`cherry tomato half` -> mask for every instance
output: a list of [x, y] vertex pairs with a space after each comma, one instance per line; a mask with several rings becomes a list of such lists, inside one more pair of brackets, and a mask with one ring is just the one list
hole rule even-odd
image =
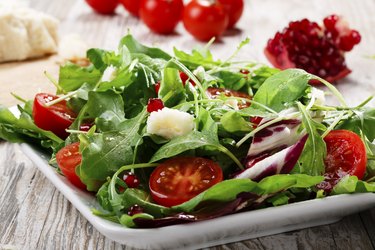
[[91, 8], [98, 13], [106, 15], [113, 14], [119, 2], [119, 0], [86, 0], [86, 1]]
[[182, 12], [184, 7], [182, 0], [141, 0], [139, 13], [140, 17], [145, 24], [154, 32], [162, 34], [168, 34], [173, 32], [176, 26], [181, 19]]
[[[228, 97], [238, 97], [247, 99], [251, 99], [251, 96], [245, 93], [233, 90], [221, 88], [210, 87], [206, 90], [210, 98], [213, 99], [218, 98], [216, 97], [222, 94], [223, 94]], [[250, 102], [243, 101], [239, 101], [237, 105], [239, 109], [241, 109], [246, 108], [250, 106]]]
[[70, 126], [75, 119], [76, 115], [73, 111], [68, 108], [65, 99], [51, 106], [45, 106], [45, 104], [58, 98], [57, 96], [45, 93], [40, 93], [35, 96], [33, 104], [33, 112], [32, 112], [35, 124], [42, 129], [51, 131], [61, 138], [64, 139], [69, 135], [65, 130]]
[[339, 180], [346, 175], [356, 176], [360, 179], [362, 179], [366, 170], [367, 158], [365, 146], [359, 135], [347, 130], [332, 130], [324, 139], [327, 149], [327, 155], [325, 161], [325, 179], [322, 183], [318, 184], [318, 188], [330, 191]]
[[177, 157], [168, 160], [162, 163], [155, 168], [150, 177], [149, 186], [153, 200], [158, 204], [169, 207], [177, 205], [189, 200], [205, 190], [223, 180], [223, 175], [222, 170], [218, 164], [211, 160], [199, 157]]
[[229, 21], [228, 19], [228, 24], [227, 28], [233, 28], [237, 22], [240, 18], [243, 12], [244, 6], [244, 1], [242, 0], [218, 0], [219, 3], [223, 5], [225, 11], [228, 15]]
[[74, 185], [79, 188], [83, 190], [86, 190], [86, 185], [82, 183], [80, 179], [77, 175], [75, 171], [77, 166], [81, 163], [82, 157], [79, 151], [79, 142], [75, 142], [75, 143], [70, 144], [59, 150], [56, 155], [56, 160], [58, 165], [62, 172], [69, 181]]
[[141, 0], [119, 0], [120, 2], [128, 12], [137, 17], [139, 16], [139, 14], [140, 4]]
[[224, 7], [220, 3], [216, 1], [202, 0], [192, 0], [185, 8], [183, 14], [183, 22], [186, 29], [192, 36], [199, 40], [206, 41], [210, 40], [213, 37], [217, 37], [221, 35], [226, 29], [228, 24], [228, 16], [225, 12]]

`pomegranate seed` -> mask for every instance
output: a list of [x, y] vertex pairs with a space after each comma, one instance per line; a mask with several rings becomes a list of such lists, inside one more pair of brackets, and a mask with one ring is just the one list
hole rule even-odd
[[85, 123], [81, 124], [79, 130], [82, 131], [88, 132], [92, 126], [92, 124], [88, 124]]
[[263, 118], [261, 117], [256, 116], [254, 117], [250, 117], [250, 121], [253, 125], [252, 124], [253, 129], [257, 128], [257, 127], [261, 122]]
[[326, 29], [332, 32], [333, 31], [337, 31], [335, 25], [336, 27], [336, 24], [339, 19], [340, 18], [336, 15], [331, 15], [329, 16], [325, 18], [324, 18], [323, 22]]
[[361, 41], [361, 37], [358, 31], [354, 30], [353, 29], [350, 33], [344, 36], [340, 37], [339, 46], [341, 50], [346, 51], [351, 51], [355, 45], [359, 43]]
[[156, 94], [158, 94], [160, 89], [160, 81], [159, 81], [155, 83], [154, 87]]
[[128, 214], [130, 216], [132, 216], [136, 214], [143, 213], [143, 208], [136, 204], [132, 206], [128, 209], [127, 215]]
[[292, 68], [295, 67], [304, 69], [310, 73], [317, 75], [329, 81], [334, 81], [344, 77], [351, 72], [346, 65], [344, 56], [344, 52], [349, 51], [360, 42], [361, 37], [357, 30], [351, 30], [343, 20], [338, 15], [332, 15], [324, 18], [324, 27], [320, 27], [316, 22], [312, 22], [307, 19], [290, 22], [288, 26], [281, 32], [277, 32], [274, 37], [268, 41], [265, 51], [266, 56], [275, 67], [282, 69]]
[[124, 173], [122, 178], [125, 183], [128, 187], [129, 188], [137, 188], [139, 186], [140, 182], [138, 178], [134, 173], [130, 172], [125, 172], [127, 173]]
[[246, 75], [250, 73], [250, 71], [246, 69], [240, 69], [240, 73], [245, 74]]
[[196, 85], [194, 81], [191, 79], [190, 80], [188, 75], [181, 71], [180, 70], [179, 76], [180, 74], [180, 79], [181, 79], [184, 86], [185, 86], [187, 80], [189, 79], [189, 81], [194, 87]]
[[356, 30], [352, 30], [350, 34], [353, 42], [355, 44], [359, 44], [361, 40], [361, 36], [359, 32]]
[[157, 98], [149, 98], [147, 108], [147, 110], [149, 113], [160, 110], [164, 108], [164, 105], [161, 99]]

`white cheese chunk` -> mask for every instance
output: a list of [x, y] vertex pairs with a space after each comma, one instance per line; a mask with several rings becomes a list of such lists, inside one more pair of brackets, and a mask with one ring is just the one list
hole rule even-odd
[[46, 14], [24, 7], [0, 6], [0, 62], [22, 60], [39, 57], [57, 52], [58, 44], [57, 27], [58, 29], [58, 20]]
[[163, 109], [151, 113], [147, 121], [147, 131], [149, 134], [153, 134], [161, 136], [167, 139], [171, 139], [178, 136], [186, 135], [194, 129], [194, 117], [188, 113], [174, 109], [169, 108], [165, 107]]

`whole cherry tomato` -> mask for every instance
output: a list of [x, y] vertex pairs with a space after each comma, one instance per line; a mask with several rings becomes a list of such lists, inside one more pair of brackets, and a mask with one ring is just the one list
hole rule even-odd
[[120, 2], [128, 12], [137, 17], [139, 16], [139, 14], [140, 4], [141, 0], [119, 0]]
[[86, 0], [86, 1], [91, 8], [98, 13], [103, 14], [113, 14], [119, 2], [119, 0]]
[[332, 130], [324, 139], [327, 149], [327, 155], [325, 159], [325, 179], [322, 183], [318, 184], [318, 188], [320, 188], [329, 191], [339, 182], [341, 178], [347, 175], [357, 176], [359, 180], [362, 179], [366, 171], [367, 157], [364, 143], [358, 135], [348, 130]]
[[79, 151], [79, 142], [75, 142], [75, 143], [70, 144], [59, 150], [56, 155], [56, 160], [59, 167], [62, 172], [69, 181], [77, 187], [83, 190], [86, 190], [86, 185], [82, 183], [82, 182], [78, 176], [75, 171], [77, 166], [81, 163], [82, 157]]
[[228, 24], [227, 28], [229, 29], [234, 27], [237, 22], [240, 18], [243, 12], [244, 6], [244, 1], [242, 0], [218, 0], [218, 2], [222, 4], [225, 10], [225, 11], [228, 15], [229, 21], [228, 19]]
[[142, 21], [154, 32], [162, 34], [168, 34], [173, 32], [176, 26], [181, 19], [182, 12], [184, 7], [182, 0], [141, 0], [139, 13]]
[[45, 93], [40, 93], [35, 96], [33, 104], [33, 116], [34, 122], [38, 127], [42, 129], [51, 131], [64, 140], [68, 135], [68, 134], [65, 130], [70, 126], [75, 119], [76, 115], [73, 111], [68, 108], [65, 99], [55, 104], [50, 106], [46, 106], [47, 103], [54, 100], [58, 98], [57, 96]]
[[214, 37], [219, 37], [226, 29], [228, 25], [228, 16], [225, 12], [224, 7], [220, 3], [216, 1], [204, 0], [192, 0], [185, 8], [183, 14], [183, 22], [185, 27], [188, 32], [198, 40], [207, 41]]
[[199, 157], [175, 157], [162, 163], [155, 168], [150, 177], [149, 186], [153, 200], [158, 204], [169, 207], [177, 205], [189, 200], [205, 190], [223, 180], [223, 175], [222, 170], [218, 164], [211, 160]]

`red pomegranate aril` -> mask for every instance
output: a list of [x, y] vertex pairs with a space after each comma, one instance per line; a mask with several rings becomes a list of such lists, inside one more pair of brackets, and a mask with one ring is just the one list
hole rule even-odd
[[245, 75], [249, 74], [251, 72], [249, 70], [245, 69], [240, 69], [240, 73], [241, 73]]
[[290, 22], [288, 26], [281, 32], [277, 32], [273, 38], [269, 40], [265, 49], [265, 55], [274, 66], [281, 69], [293, 68], [295, 67], [304, 69], [308, 72], [319, 76], [331, 82], [343, 78], [352, 71], [346, 65], [344, 54], [348, 51], [352, 50], [354, 46], [360, 42], [361, 37], [358, 31], [349, 28], [347, 22], [337, 15], [332, 15], [327, 17], [323, 20], [324, 26], [319, 26], [316, 22], [312, 22], [307, 19]]
[[156, 94], [158, 94], [160, 89], [160, 81], [159, 81], [155, 83], [154, 87]]
[[258, 116], [253, 116], [255, 117], [250, 117], [250, 121], [252, 124], [253, 129], [257, 128], [258, 126], [261, 122], [263, 118]]
[[130, 172], [125, 172], [127, 173], [124, 173], [122, 178], [125, 183], [126, 184], [128, 188], [137, 188], [140, 184], [140, 182], [138, 178], [134, 173]]
[[191, 79], [190, 80], [189, 77], [186, 73], [185, 73], [181, 71], [180, 70], [179, 76], [180, 74], [180, 78], [184, 86], [185, 86], [186, 82], [189, 78], [189, 82], [194, 86], [196, 85], [194, 81]]
[[154, 112], [160, 110], [164, 108], [164, 105], [161, 99], [157, 98], [150, 98], [148, 101], [147, 110], [149, 113]]
[[79, 130], [81, 131], [88, 132], [93, 125], [93, 124], [86, 123], [82, 123], [80, 126]]
[[361, 37], [358, 31], [354, 30], [353, 29], [350, 33], [340, 38], [339, 46], [341, 50], [346, 51], [351, 51], [355, 45], [359, 43], [361, 41]]
[[329, 16], [325, 18], [324, 18], [323, 22], [326, 29], [332, 32], [332, 31], [336, 31], [336, 27], [335, 29], [336, 24], [339, 19], [340, 18], [336, 15], [331, 15]]
[[143, 213], [143, 208], [137, 204], [136, 204], [132, 206], [128, 209], [127, 215], [128, 214], [130, 216], [132, 216], [136, 214]]

